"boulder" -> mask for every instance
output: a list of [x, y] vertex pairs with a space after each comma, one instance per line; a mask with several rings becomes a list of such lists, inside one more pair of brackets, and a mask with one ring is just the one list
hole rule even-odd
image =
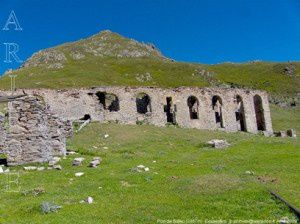
[[73, 161], [72, 165], [75, 166], [81, 166], [83, 161], [84, 161], [84, 158], [82, 157], [78, 157], [80, 158], [75, 158]]
[[53, 168], [57, 170], [62, 170], [62, 169], [61, 165], [54, 165]]
[[229, 147], [231, 145], [225, 140], [214, 139], [209, 141], [208, 140], [207, 144], [214, 148], [221, 149]]
[[89, 167], [91, 167], [95, 168], [96, 167], [101, 163], [102, 159], [101, 157], [94, 157], [92, 161], [90, 162]]
[[137, 172], [148, 172], [150, 170], [149, 167], [147, 167], [143, 165], [139, 165], [132, 170], [135, 170]]
[[75, 151], [67, 150], [66, 153], [66, 155], [72, 155], [77, 154]]
[[74, 174], [76, 175], [74, 176], [79, 177], [84, 175], [84, 173], [82, 172], [78, 172]]
[[93, 198], [91, 197], [89, 197], [85, 200], [88, 204], [92, 204], [93, 202]]
[[23, 166], [24, 170], [28, 171], [37, 170], [37, 167], [35, 166], [27, 166], [29, 167], [24, 167]]

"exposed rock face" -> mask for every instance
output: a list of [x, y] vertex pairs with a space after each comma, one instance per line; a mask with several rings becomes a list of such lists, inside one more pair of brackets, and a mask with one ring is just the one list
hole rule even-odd
[[[140, 43], [132, 39], [128, 39], [123, 37], [116, 33], [107, 30], [99, 33], [85, 40], [81, 46], [84, 52], [92, 54], [95, 56], [106, 57], [130, 58], [134, 58], [154, 56], [163, 57], [159, 51], [155, 48], [153, 44], [148, 44]], [[81, 43], [80, 41], [76, 43]]]
[[294, 76], [296, 73], [296, 66], [293, 64], [289, 64], [285, 66], [284, 71], [285, 74], [290, 76]]
[[69, 130], [70, 130], [69, 123], [65, 122], [56, 116], [55, 117], [41, 101], [34, 97], [24, 97], [26, 98], [16, 100], [9, 103], [9, 127], [6, 133], [6, 137], [4, 143], [3, 151], [7, 156], [7, 161], [8, 165], [17, 165], [36, 162], [46, 162], [53, 158], [53, 156], [61, 156], [66, 154], [66, 136], [70, 135]]
[[47, 65], [47, 68], [63, 68], [63, 64], [67, 61], [67, 59], [64, 53], [56, 49], [45, 49], [47, 50], [43, 50], [36, 53], [29, 59], [24, 63], [22, 67], [36, 67], [42, 65]]

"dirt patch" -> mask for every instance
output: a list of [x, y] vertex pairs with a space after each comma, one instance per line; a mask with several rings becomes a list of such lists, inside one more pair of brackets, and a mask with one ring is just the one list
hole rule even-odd
[[268, 183], [277, 183], [280, 181], [276, 178], [272, 177], [268, 175], [260, 175], [262, 176], [258, 176], [257, 178], [259, 181], [260, 182], [265, 184]]
[[209, 194], [213, 194], [220, 193], [234, 189], [238, 188], [242, 183], [242, 181], [240, 178], [231, 176], [230, 175], [222, 174], [216, 175], [218, 174], [212, 174], [210, 175], [206, 175], [195, 178], [193, 180], [189, 186], [188, 185], [188, 190], [192, 193]]

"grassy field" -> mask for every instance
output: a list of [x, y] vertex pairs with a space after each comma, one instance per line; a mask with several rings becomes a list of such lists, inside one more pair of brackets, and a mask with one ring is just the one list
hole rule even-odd
[[[293, 214], [281, 203], [273, 199], [268, 192], [268, 188], [274, 190], [296, 206], [300, 207], [300, 175], [300, 143], [299, 139], [266, 138], [261, 136], [244, 133], [228, 133], [176, 128], [177, 127], [160, 128], [146, 125], [138, 126], [93, 123], [68, 141], [68, 148], [78, 151], [80, 155], [86, 158], [82, 167], [72, 167], [71, 163], [74, 156], [70, 156], [60, 162], [63, 170], [23, 171], [21, 167], [12, 168], [13, 171], [20, 171], [20, 183], [21, 191], [17, 193], [10, 193], [5, 191], [6, 175], [0, 175], [1, 192], [0, 215], [0, 223], [155, 223], [159, 220], [178, 219], [182, 220], [201, 219], [244, 219], [280, 219], [284, 217], [294, 218]], [[272, 107], [273, 121], [275, 129], [285, 129], [290, 126], [299, 130], [299, 110], [284, 111], [276, 107]], [[213, 138], [226, 139], [233, 145], [225, 150], [215, 150], [206, 146], [205, 142]], [[40, 206], [43, 201], [49, 201], [64, 206], [58, 212], [45, 215], [41, 213]], [[104, 159], [99, 167], [95, 169], [86, 167], [93, 156], [100, 156]], [[133, 168], [141, 164], [151, 168], [148, 172], [136, 172]], [[79, 203], [89, 195], [95, 199], [93, 204]], [[36, 196], [30, 193], [35, 188], [42, 188], [46, 192]], [[85, 172], [84, 176], [78, 177], [73, 176], [77, 172]], [[246, 171], [252, 171], [253, 175], [246, 174]], [[105, 138], [106, 133], [109, 137]]]

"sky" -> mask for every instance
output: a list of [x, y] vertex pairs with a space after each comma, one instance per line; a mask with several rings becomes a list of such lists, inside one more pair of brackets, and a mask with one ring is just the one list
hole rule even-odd
[[[300, 0], [153, 0], [53, 0], [49, 1], [35, 0], [0, 0], [0, 74], [10, 68], [20, 67], [21, 63], [14, 60], [10, 63], [5, 63], [6, 51], [6, 43], [15, 43], [19, 45], [18, 57], [24, 61], [36, 51], [50, 47], [84, 38], [104, 30], [108, 29], [139, 41], [152, 43], [161, 50], [163, 54], [178, 61], [196, 62], [211, 64], [226, 62], [243, 62], [255, 60], [274, 61], [300, 61]], [[3, 30], [12, 10], [14, 11], [23, 31], [15, 31], [13, 24], [9, 26], [10, 30]]]

